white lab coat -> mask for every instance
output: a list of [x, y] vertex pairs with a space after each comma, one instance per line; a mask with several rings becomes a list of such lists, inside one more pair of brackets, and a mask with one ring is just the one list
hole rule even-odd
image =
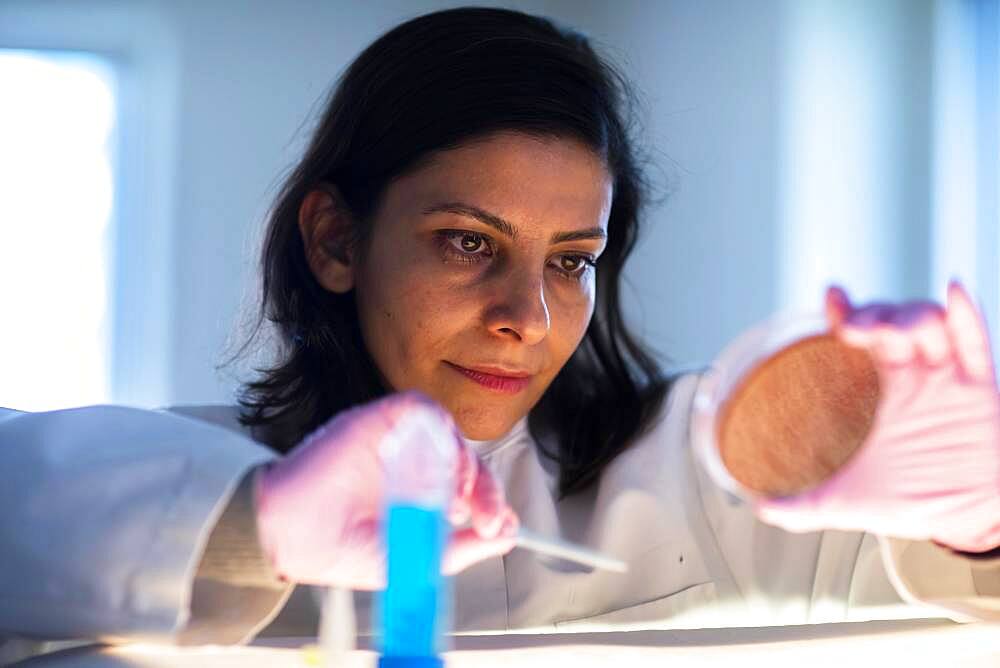
[[[540, 455], [523, 419], [506, 436], [491, 442], [470, 442], [502, 482], [508, 498], [524, 525], [544, 535], [561, 536], [628, 561], [630, 573], [590, 572], [521, 549], [477, 564], [455, 578], [455, 627], [460, 632], [549, 632], [771, 625], [918, 617], [1000, 620], [1000, 565], [977, 564], [928, 543], [877, 539], [870, 535], [832, 531], [793, 535], [756, 521], [748, 506], [716, 487], [692, 459], [687, 430], [698, 373], [678, 377], [650, 431], [617, 457], [590, 491], [557, 502], [554, 467]], [[253, 467], [276, 456], [236, 421], [236, 406], [189, 406], [154, 412], [109, 405], [40, 413], [0, 412], [0, 630], [10, 652], [23, 650], [16, 638], [89, 638], [115, 642], [134, 640], [177, 641], [180, 631], [192, 623], [190, 609], [192, 585], [205, 544], [238, 483]], [[286, 606], [287, 593], [261, 592], [265, 612], [245, 625], [240, 634], [313, 634], [315, 629], [314, 599], [300, 588]], [[358, 596], [361, 626], [366, 626], [368, 597]], [[212, 640], [210, 628], [199, 637]]]

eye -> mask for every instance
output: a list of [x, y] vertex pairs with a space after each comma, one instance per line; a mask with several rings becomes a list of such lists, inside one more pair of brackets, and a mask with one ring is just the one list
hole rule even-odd
[[452, 244], [457, 248], [463, 252], [473, 254], [482, 249], [485, 245], [485, 241], [481, 236], [471, 233], [461, 233], [463, 234], [451, 237]]
[[573, 256], [564, 255], [560, 259], [562, 269], [570, 273], [576, 273], [586, 266], [584, 259], [580, 256]]
[[568, 278], [581, 279], [586, 273], [588, 268], [597, 266], [594, 258], [585, 255], [565, 254], [556, 257], [556, 269]]
[[456, 230], [444, 230], [438, 234], [445, 252], [452, 257], [464, 262], [476, 262], [492, 256], [494, 252], [492, 241], [484, 235], [472, 232]]

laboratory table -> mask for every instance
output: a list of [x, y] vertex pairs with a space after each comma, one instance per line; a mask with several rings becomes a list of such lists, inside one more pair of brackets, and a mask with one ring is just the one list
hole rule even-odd
[[[767, 667], [910, 668], [927, 666], [973, 668], [1000, 667], [1000, 626], [983, 623], [959, 624], [944, 620], [913, 620], [782, 627], [530, 635], [461, 636], [453, 639], [453, 649], [445, 654], [446, 666], [467, 667], [496, 666], [556, 666], [560, 668], [664, 666], [672, 668], [733, 666], [737, 668]], [[315, 640], [306, 638], [262, 639], [248, 646], [181, 648], [144, 645], [82, 647], [33, 658], [16, 664], [18, 668], [165, 668], [177, 666], [197, 666], [201, 668], [304, 668], [327, 665], [314, 647]], [[375, 655], [371, 651], [359, 650], [340, 656], [335, 665], [365, 667], [375, 665]]]

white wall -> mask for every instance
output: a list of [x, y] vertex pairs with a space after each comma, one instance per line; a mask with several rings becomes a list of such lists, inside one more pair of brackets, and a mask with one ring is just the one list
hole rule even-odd
[[[660, 351], [682, 364], [705, 362], [740, 329], [770, 312], [775, 305], [776, 251], [775, 172], [779, 5], [711, 2], [613, 3], [570, 1], [520, 4], [575, 25], [605, 44], [648, 97], [648, 134], [672, 195], [650, 213], [647, 237], [628, 276], [635, 288], [629, 310]], [[191, 334], [196, 323], [213, 336], [186, 336], [175, 339], [174, 397], [180, 401], [224, 398], [225, 387], [212, 380], [212, 361], [254, 264], [243, 241], [257, 227], [277, 183], [276, 174], [297, 157], [305, 132], [291, 140], [305, 115], [343, 65], [378, 34], [403, 19], [444, 4], [396, 2], [346, 12], [342, 3], [296, 3], [314, 9], [297, 14], [262, 3], [253, 15], [230, 16], [219, 6], [181, 5], [175, 14], [182, 56], [181, 141], [176, 243], [178, 254], [176, 322]], [[214, 265], [217, 282], [207, 291], [203, 267]]]
[[[285, 170], [294, 163], [308, 135], [317, 104], [346, 63], [380, 33], [403, 20], [433, 9], [464, 3], [396, 0], [366, 3], [316, 1], [238, 3], [179, 1], [120, 3], [107, 0], [52, 2], [9, 1], [0, 5], [0, 43], [25, 33], [99, 43], [111, 26], [137, 26], [133, 39], [118, 38], [125, 54], [142, 54], [159, 69], [156, 103], [145, 112], [161, 116], [158, 143], [147, 147], [155, 163], [149, 178], [170, 193], [146, 203], [170, 224], [150, 227], [161, 251], [147, 260], [162, 284], [151, 278], [150, 305], [132, 294], [129, 316], [147, 323], [142, 341], [150, 373], [143, 376], [141, 362], [122, 365], [120, 400], [129, 403], [230, 401], [235, 382], [214, 372], [243, 300], [252, 298], [255, 251], [264, 215]], [[790, 76], [788, 66], [816, 43], [807, 37], [819, 24], [794, 12], [797, 3], [708, 0], [618, 1], [537, 0], [502, 4], [545, 14], [579, 28], [601, 42], [645, 94], [646, 136], [661, 170], [653, 175], [672, 190], [665, 202], [651, 209], [645, 237], [628, 275], [635, 289], [628, 308], [658, 349], [681, 365], [706, 363], [738, 332], [787, 303], [782, 277], [794, 281], [786, 251], [789, 190], [816, 176], [789, 170], [797, 141], [810, 135], [808, 123], [791, 132], [788, 113], [801, 103], [808, 67]], [[889, 256], [891, 280], [877, 285], [901, 294], [926, 291], [927, 255], [926, 185], [927, 135], [920, 135], [926, 120], [930, 1], [886, 0], [870, 3], [846, 3], [862, 33], [863, 57], [880, 66], [878, 133], [901, 114], [906, 127], [892, 135], [874, 170], [880, 206], [867, 233], [902, 240], [907, 252]], [[918, 165], [887, 182], [901, 160]], [[147, 41], [144, 32], [152, 21], [160, 38]], [[139, 377], [152, 379], [146, 392], [133, 383]], [[160, 311], [144, 320], [142, 308]]]
[[854, 300], [898, 300], [928, 296], [928, 229], [930, 218], [932, 3], [918, 0], [814, 0], [810, 2], [787, 0], [781, 64], [782, 90], [778, 167], [781, 232], [779, 239], [782, 271], [778, 283], [781, 305], [797, 309], [821, 307], [824, 287], [831, 282], [843, 283]]
[[774, 310], [777, 257], [776, 169], [780, 99], [778, 61], [782, 19], [781, 3], [708, 0], [697, 2], [649, 2], [631, 0], [600, 5], [600, 10], [579, 20], [577, 24], [610, 47], [642, 91], [646, 102], [646, 141], [661, 169], [656, 178], [668, 188], [669, 197], [649, 212], [645, 240], [637, 250], [629, 275], [635, 297], [629, 309], [656, 348], [679, 366], [706, 364], [733, 335]]

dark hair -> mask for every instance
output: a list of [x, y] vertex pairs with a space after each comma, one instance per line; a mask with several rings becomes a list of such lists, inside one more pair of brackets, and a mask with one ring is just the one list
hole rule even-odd
[[632, 97], [623, 78], [596, 54], [584, 36], [559, 28], [546, 19], [504, 9], [460, 8], [428, 14], [399, 25], [368, 46], [339, 79], [303, 158], [285, 182], [271, 211], [263, 245], [260, 312], [244, 349], [256, 337], [265, 318], [275, 324], [281, 350], [274, 365], [256, 369], [262, 375], [240, 387], [241, 423], [267, 429], [270, 445], [285, 452], [334, 414], [387, 392], [362, 339], [353, 292], [338, 295], [322, 288], [308, 269], [297, 221], [300, 206], [308, 191], [333, 183], [355, 222], [361, 239], [387, 185], [438, 151], [454, 148], [498, 131], [517, 131], [543, 137], [565, 137], [580, 140], [604, 158], [614, 181], [606, 249], [597, 263], [596, 309], [582, 342], [529, 415], [529, 428], [546, 454], [559, 462], [561, 494], [580, 492], [597, 479], [604, 467], [650, 424], [669, 386], [651, 355], [627, 329], [621, 309], [620, 285], [623, 266], [637, 239], [645, 185], [623, 114]]

